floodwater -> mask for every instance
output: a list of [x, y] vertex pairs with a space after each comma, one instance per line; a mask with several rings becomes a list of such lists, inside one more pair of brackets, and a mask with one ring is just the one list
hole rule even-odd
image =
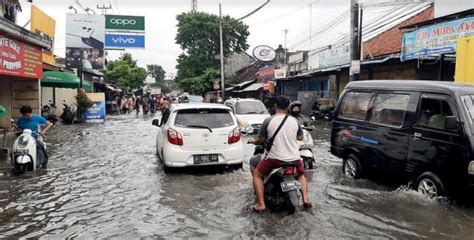
[[[399, 238], [403, 239], [428, 238], [444, 238], [471, 239], [474, 234], [474, 209], [460, 206], [445, 200], [428, 200], [413, 191], [407, 191], [366, 180], [351, 180], [344, 178], [340, 171], [341, 162], [329, 154], [329, 124], [321, 122], [315, 134], [317, 169], [307, 173], [311, 198], [315, 208], [308, 210], [299, 209], [295, 215], [269, 213], [257, 214], [248, 210], [248, 206], [255, 203], [248, 163], [244, 163], [244, 171], [223, 171], [219, 169], [198, 174], [184, 173], [169, 175], [163, 173], [162, 166], [155, 155], [155, 128], [151, 124], [152, 117], [128, 115], [110, 117], [106, 124], [92, 125], [59, 126], [52, 130], [48, 140], [51, 159], [47, 172], [41, 171], [20, 176], [13, 176], [7, 163], [0, 163], [0, 238], [14, 238], [25, 237], [38, 238], [111, 239], [202, 238], [212, 239], [229, 238], [243, 239], [264, 238], [315, 239], [324, 238]], [[245, 159], [249, 159], [253, 150], [251, 146], [246, 146]]]

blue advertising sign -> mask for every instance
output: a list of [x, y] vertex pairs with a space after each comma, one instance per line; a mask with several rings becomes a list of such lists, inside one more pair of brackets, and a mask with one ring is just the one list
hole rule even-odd
[[115, 34], [106, 34], [105, 37], [105, 47], [108, 48], [145, 48], [145, 36], [143, 35], [135, 35]]
[[85, 123], [101, 123], [105, 122], [106, 117], [106, 113], [105, 94], [103, 93], [87, 93], [88, 98], [92, 101], [92, 104], [88, 109], [82, 116]]
[[470, 17], [433, 25], [421, 28], [417, 30], [403, 34], [401, 61], [403, 61], [420, 58], [437, 55], [456, 52], [456, 44], [458, 39], [474, 35], [474, 17]]

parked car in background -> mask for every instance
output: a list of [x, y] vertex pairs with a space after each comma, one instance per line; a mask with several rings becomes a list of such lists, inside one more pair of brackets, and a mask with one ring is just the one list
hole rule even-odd
[[463, 193], [474, 188], [474, 87], [448, 82], [418, 81], [394, 81], [370, 81], [352, 82], [345, 89], [337, 105], [332, 127], [331, 146], [331, 153], [343, 159], [343, 171], [346, 176], [353, 178], [360, 178], [367, 174], [378, 173], [386, 177], [390, 176], [401, 180], [406, 183], [412, 182], [415, 189], [431, 198], [456, 193]]
[[242, 133], [247, 134], [257, 134], [260, 130], [262, 126], [264, 120], [270, 116], [269, 112], [265, 106], [260, 100], [254, 99], [242, 99], [236, 98], [227, 100], [224, 104], [232, 109], [237, 117]]
[[176, 168], [191, 166], [214, 165], [224, 165], [231, 166], [235, 168], [242, 168], [243, 158], [243, 143], [239, 126], [236, 118], [231, 109], [223, 105], [215, 104], [203, 104], [188, 103], [186, 104], [178, 104], [172, 105], [169, 115], [163, 115], [161, 121], [157, 119], [153, 120], [153, 125], [158, 126], [157, 141], [156, 148], [158, 154], [164, 163], [164, 171], [169, 172]]

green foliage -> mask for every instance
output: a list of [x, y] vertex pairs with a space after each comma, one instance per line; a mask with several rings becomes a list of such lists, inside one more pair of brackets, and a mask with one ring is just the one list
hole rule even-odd
[[159, 82], [164, 81], [166, 72], [164, 70], [160, 65], [150, 64], [152, 65], [147, 65], [147, 71], [150, 76], [154, 78], [155, 78], [155, 82]]
[[136, 61], [132, 57], [131, 53], [124, 53], [118, 60], [109, 62], [105, 71], [105, 74], [108, 79], [112, 79], [116, 81], [118, 86], [128, 90], [137, 89], [144, 86], [144, 81], [148, 75], [146, 69], [137, 66]]
[[[213, 87], [211, 79], [217, 79], [211, 76], [214, 72], [218, 76], [219, 61], [218, 56], [220, 52], [219, 35], [219, 18], [218, 16], [202, 12], [188, 12], [177, 15], [178, 25], [178, 32], [176, 37], [176, 41], [186, 53], [179, 56], [177, 62], [178, 62], [177, 69], [178, 69], [177, 78], [178, 85], [185, 91], [195, 94], [201, 94]], [[248, 49], [247, 38], [249, 35], [248, 26], [239, 21], [228, 16], [223, 18], [223, 33], [224, 57], [233, 52], [239, 53]]]
[[80, 92], [76, 95], [77, 107], [77, 112], [78, 118], [82, 118], [82, 116], [88, 109], [92, 104], [92, 101], [89, 99], [84, 91], [78, 91]]
[[204, 73], [200, 76], [192, 78], [187, 78], [182, 80], [178, 82], [178, 86], [186, 92], [188, 92], [195, 95], [200, 95], [208, 91], [212, 90], [213, 84], [215, 81], [219, 81], [220, 77], [220, 74], [219, 69], [215, 68], [209, 68], [204, 71]]

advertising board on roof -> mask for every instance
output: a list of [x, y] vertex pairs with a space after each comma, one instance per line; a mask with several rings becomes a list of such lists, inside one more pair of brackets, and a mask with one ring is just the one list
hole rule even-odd
[[257, 59], [262, 61], [267, 62], [273, 61], [276, 57], [276, 53], [274, 49], [269, 46], [264, 45], [260, 45], [260, 46], [255, 47], [253, 51], [253, 56]]
[[464, 37], [474, 36], [474, 16], [465, 18], [427, 26], [411, 32], [404, 33], [401, 57], [402, 61], [440, 55], [440, 54], [455, 53], [457, 40]]

